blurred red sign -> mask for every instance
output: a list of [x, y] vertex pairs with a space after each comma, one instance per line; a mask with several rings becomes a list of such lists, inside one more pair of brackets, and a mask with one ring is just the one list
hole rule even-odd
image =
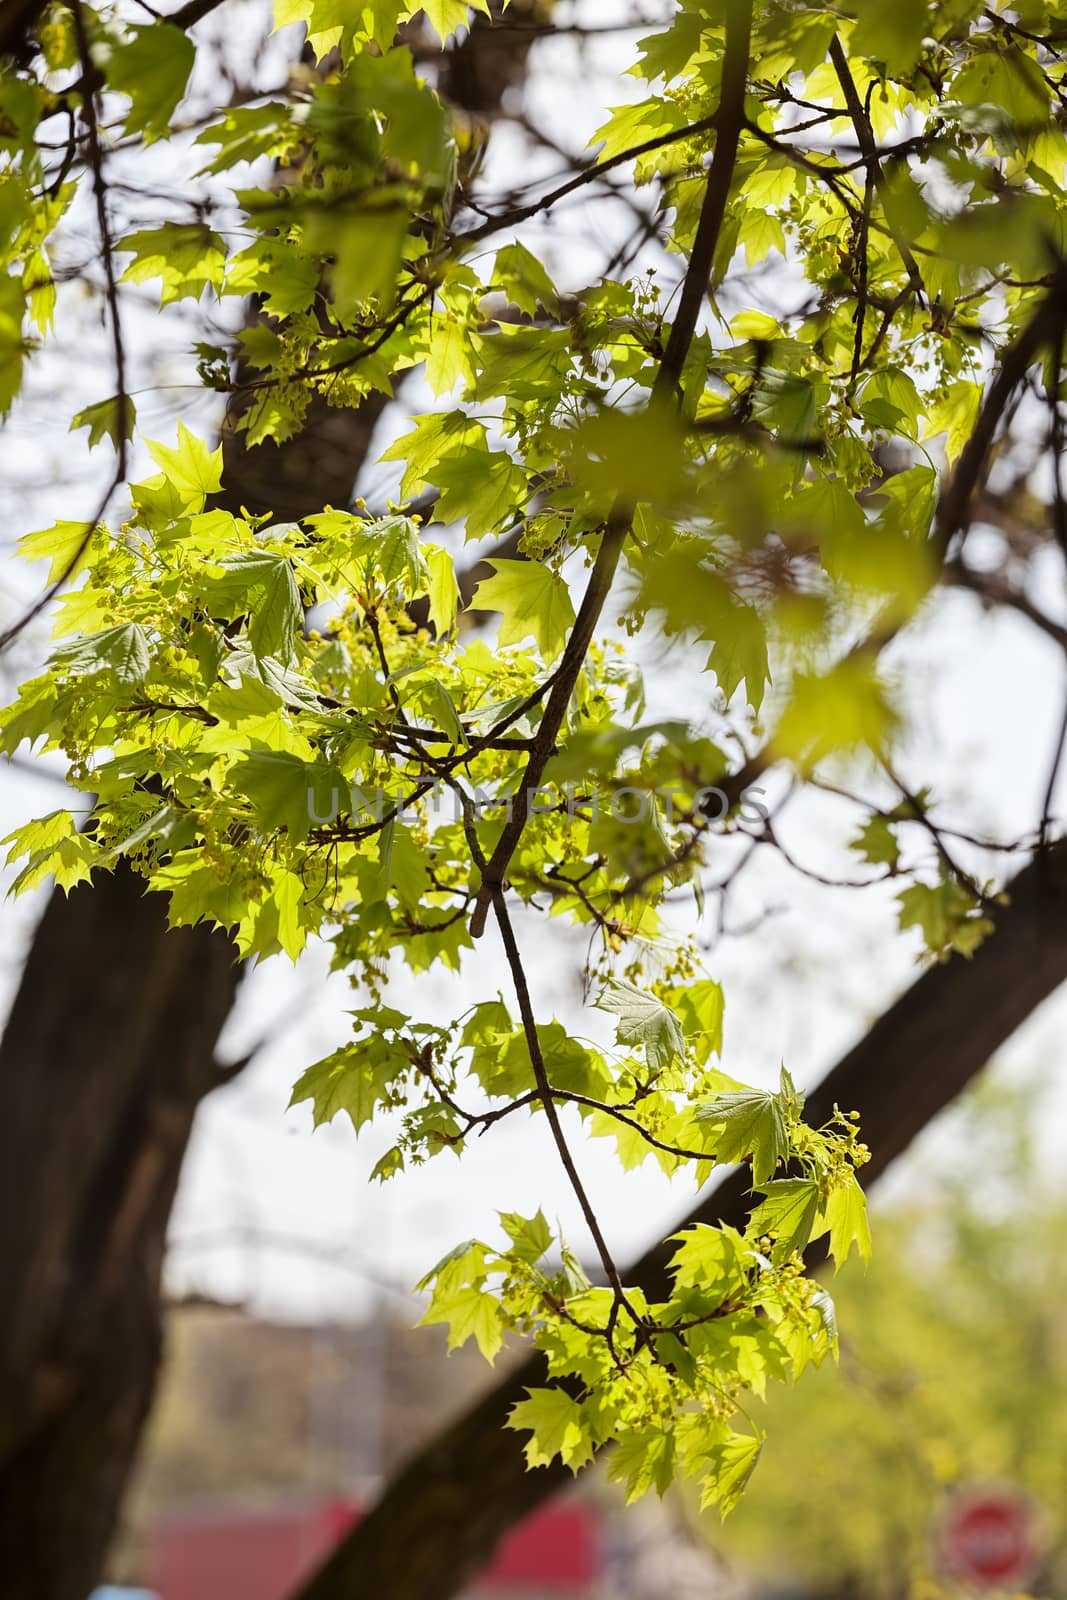
[[1033, 1501], [1022, 1491], [1007, 1484], [970, 1488], [955, 1494], [940, 1517], [937, 1541], [940, 1568], [948, 1575], [960, 1581], [987, 1588], [1017, 1588], [1027, 1582], [1038, 1566], [1041, 1554], [1037, 1513]]

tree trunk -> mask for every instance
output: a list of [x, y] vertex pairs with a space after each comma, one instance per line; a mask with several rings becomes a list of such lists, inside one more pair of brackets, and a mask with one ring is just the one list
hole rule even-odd
[[[924, 974], [808, 1096], [807, 1115], [816, 1126], [831, 1116], [834, 1104], [860, 1111], [862, 1132], [874, 1155], [865, 1178], [876, 1178], [984, 1066], [992, 1054], [1067, 977], [1067, 845], [1067, 840], [1023, 870], [1011, 886], [1011, 903], [999, 914], [997, 930], [969, 961], [957, 958]], [[396, 1476], [373, 1511], [339, 1546], [292, 1600], [446, 1600], [463, 1589], [491, 1557], [498, 1542], [517, 1522], [569, 1482], [571, 1474], [559, 1464], [527, 1472], [518, 1435], [503, 1426], [511, 1408], [529, 1387], [547, 1382], [542, 1358], [534, 1354], [505, 1377], [472, 1409], [443, 1431]], [[678, 1226], [725, 1221], [741, 1227], [748, 1211], [747, 1176], [741, 1171], [728, 1177]], [[668, 1294], [667, 1264], [675, 1247], [662, 1241], [622, 1276], [656, 1300]]]
[[160, 1275], [167, 1221], [195, 1108], [214, 1081], [214, 1044], [233, 1002], [238, 970], [226, 936], [203, 929], [166, 930], [165, 902], [126, 870], [51, 899], [35, 939], [0, 1049], [0, 1092], [4, 1109], [0, 1148], [0, 1543], [4, 1600], [83, 1600], [100, 1570], [144, 1419], [151, 1403], [160, 1351]]

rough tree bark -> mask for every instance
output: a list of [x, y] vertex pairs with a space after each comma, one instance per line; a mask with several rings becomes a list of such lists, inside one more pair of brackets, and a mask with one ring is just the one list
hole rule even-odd
[[[218, 1080], [214, 1044], [233, 1002], [240, 973], [230, 941], [208, 929], [168, 930], [164, 901], [121, 872], [48, 901], [0, 1047], [0, 1309], [0, 1584], [5, 1600], [84, 1600], [100, 1576], [155, 1388], [162, 1345], [160, 1275], [169, 1215], [197, 1106]], [[334, 409], [317, 400], [299, 438], [246, 451], [241, 434], [224, 429], [224, 503], [292, 518], [348, 502], [386, 400], [373, 395], [359, 409]], [[477, 25], [449, 65], [462, 75], [464, 97], [478, 83], [487, 117], [523, 74], [531, 40], [503, 47]], [[22, 0], [0, 0], [0, 54], [20, 48], [43, 6]], [[212, 7], [194, 0], [177, 14], [186, 25]], [[487, 47], [485, 69], [466, 59]]]
[[0, 1051], [0, 1306], [0, 1568], [6, 1600], [84, 1600], [102, 1563], [137, 1441], [152, 1397], [161, 1344], [160, 1280], [166, 1225], [195, 1108], [214, 1082], [214, 1044], [233, 1001], [237, 965], [226, 937], [203, 930], [166, 931], [165, 902], [124, 871], [100, 887], [81, 886], [66, 900], [53, 895], [34, 941]]
[[[835, 1103], [860, 1112], [864, 1137], [874, 1152], [864, 1178], [875, 1179], [941, 1109], [958, 1095], [1008, 1037], [1067, 977], [1067, 840], [1021, 871], [1011, 886], [1011, 904], [1000, 913], [997, 929], [970, 961], [957, 958], [924, 974], [808, 1096], [807, 1115], [817, 1125], [829, 1116]], [[293, 1597], [300, 1600], [450, 1600], [482, 1567], [511, 1527], [573, 1479], [561, 1464], [526, 1472], [519, 1436], [503, 1427], [509, 1411], [529, 1387], [547, 1381], [542, 1359], [534, 1354], [505, 1376], [479, 1403], [444, 1430], [393, 1479], [375, 1508]], [[746, 1176], [738, 1172], [719, 1185], [680, 1225], [722, 1220], [741, 1225], [747, 1213]], [[657, 1299], [668, 1292], [666, 1267], [675, 1246], [660, 1242], [622, 1276]]]

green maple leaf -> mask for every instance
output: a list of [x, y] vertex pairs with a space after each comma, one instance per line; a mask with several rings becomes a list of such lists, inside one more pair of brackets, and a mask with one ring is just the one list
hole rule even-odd
[[50, 585], [65, 577], [72, 577], [84, 568], [89, 552], [89, 526], [86, 522], [59, 521], [49, 528], [24, 535], [18, 542], [18, 553], [26, 560], [46, 559], [50, 562], [48, 578]]
[[259, 750], [251, 752], [231, 768], [230, 780], [237, 791], [253, 803], [258, 824], [268, 833], [284, 828], [295, 841], [305, 840], [313, 823], [313, 815], [325, 817], [333, 804], [340, 804], [347, 791], [344, 780], [338, 769], [322, 762], [309, 762], [284, 751]]
[[753, 1089], [745, 1089], [722, 1094], [700, 1106], [696, 1112], [697, 1120], [716, 1125], [716, 1158], [721, 1162], [739, 1162], [751, 1156], [754, 1186], [759, 1187], [772, 1176], [778, 1165], [788, 1159], [789, 1149], [782, 1098], [779, 1094]]
[[139, 624], [125, 623], [78, 637], [57, 647], [51, 659], [79, 677], [106, 672], [122, 687], [134, 687], [143, 682], [151, 666], [148, 636]]
[[106, 437], [110, 439], [114, 447], [118, 447], [121, 438], [131, 439], [136, 421], [136, 411], [134, 402], [129, 396], [125, 397], [124, 405], [120, 406], [119, 397], [115, 396], [84, 408], [75, 415], [70, 424], [70, 432], [82, 427], [89, 427], [89, 448], [94, 448]]
[[455, 626], [458, 611], [460, 596], [453, 559], [447, 550], [439, 546], [425, 544], [423, 548], [427, 569], [427, 592], [429, 604], [429, 620], [437, 637], [442, 638], [449, 634]]
[[501, 615], [499, 638], [502, 645], [514, 644], [530, 637], [534, 638], [546, 662], [552, 662], [562, 651], [575, 618], [574, 608], [566, 583], [542, 563], [497, 559], [488, 563], [494, 570], [494, 576], [481, 582], [476, 588], [473, 603], [477, 608], [499, 611]]
[[624, 1431], [619, 1437], [609, 1462], [608, 1477], [613, 1481], [625, 1481], [627, 1505], [654, 1487], [661, 1497], [671, 1485], [674, 1476], [676, 1448], [674, 1433], [660, 1429]]
[[74, 817], [68, 811], [58, 811], [19, 827], [0, 842], [10, 846], [7, 857], [9, 865], [25, 855], [29, 858], [13, 882], [9, 892], [13, 897], [37, 887], [51, 877], [65, 893], [79, 883], [91, 881], [91, 869], [97, 857], [96, 845], [89, 836], [78, 832]]
[[430, 1307], [421, 1320], [420, 1326], [443, 1322], [449, 1328], [447, 1342], [449, 1351], [456, 1349], [473, 1337], [484, 1357], [492, 1364], [503, 1343], [504, 1333], [501, 1309], [493, 1294], [472, 1284], [435, 1294]]
[[831, 1191], [824, 1210], [817, 1221], [817, 1233], [829, 1230], [829, 1248], [837, 1269], [843, 1264], [855, 1244], [864, 1263], [869, 1262], [871, 1253], [871, 1239], [865, 1195], [855, 1177], [851, 1175], [846, 1182]]
[[56, 886], [67, 893], [79, 883], [90, 883], [94, 852], [91, 842], [83, 835], [75, 835], [59, 842], [51, 849], [35, 852], [11, 885], [10, 894], [16, 896], [30, 889], [38, 887], [50, 877], [54, 879]]
[[408, 463], [401, 482], [401, 492], [406, 497], [417, 493], [431, 483], [436, 484], [435, 472], [440, 463], [454, 456], [484, 450], [487, 454], [486, 431], [482, 424], [469, 418], [461, 411], [420, 415], [413, 418], [416, 427], [395, 441], [379, 457], [382, 462], [402, 461]]
[[426, 382], [435, 396], [450, 393], [461, 378], [470, 378], [470, 350], [467, 325], [450, 313], [435, 315], [431, 325], [430, 343], [425, 370]]
[[442, 492], [436, 513], [442, 522], [463, 521], [467, 539], [480, 537], [493, 531], [505, 520], [511, 520], [525, 507], [528, 491], [526, 474], [505, 451], [471, 450], [459, 455], [449, 455], [433, 468], [432, 479]]
[[170, 119], [183, 96], [195, 59], [195, 45], [183, 30], [160, 21], [149, 25], [133, 28], [129, 40], [113, 49], [107, 64], [108, 85], [131, 98], [131, 107], [126, 120], [126, 134], [144, 132], [146, 144], [169, 133]]
[[469, 1240], [453, 1248], [420, 1282], [418, 1288], [422, 1291], [432, 1280], [435, 1284], [430, 1304], [421, 1320], [422, 1325], [444, 1323], [449, 1327], [448, 1350], [454, 1350], [473, 1336], [486, 1359], [492, 1363], [503, 1342], [504, 1330], [501, 1308], [495, 1296], [484, 1289], [487, 1249], [479, 1241]]
[[[488, 0], [470, 0], [469, 6], [466, 0], [424, 0], [421, 9], [436, 32], [443, 46], [457, 29], [467, 25], [471, 8], [489, 16]], [[413, 12], [420, 8], [412, 7]]]
[[969, 957], [992, 929], [992, 922], [980, 913], [980, 906], [971, 892], [953, 877], [944, 875], [934, 886], [916, 882], [898, 896], [899, 912], [898, 921], [901, 931], [914, 927], [921, 931], [927, 951], [939, 960], [945, 961], [955, 950]]
[[402, 190], [376, 191], [372, 205], [361, 196], [327, 198], [300, 208], [304, 227], [304, 245], [311, 253], [333, 258], [329, 276], [334, 302], [344, 316], [365, 302], [376, 299], [381, 310], [388, 310], [396, 300], [397, 282], [404, 242], [410, 222], [410, 206]]
[[681, 1241], [681, 1247], [669, 1262], [676, 1289], [699, 1289], [705, 1294], [712, 1290], [722, 1301], [743, 1278], [746, 1268], [746, 1247], [740, 1234], [733, 1228], [708, 1224], [697, 1224], [671, 1237]]
[[678, 1057], [684, 1054], [685, 1042], [682, 1026], [675, 1012], [661, 1000], [627, 981], [613, 979], [595, 1004], [602, 1009], [617, 1015], [619, 1019], [616, 1036], [619, 1043], [639, 1045], [644, 1047], [649, 1066], [656, 1071], [665, 1070]]
[[357, 1133], [372, 1119], [383, 1092], [383, 1086], [373, 1069], [352, 1047], [345, 1046], [307, 1068], [294, 1087], [289, 1104], [290, 1108], [308, 1100], [312, 1102], [315, 1127], [330, 1122], [341, 1111], [348, 1115]]
[[24, 360], [29, 348], [23, 336], [22, 324], [26, 308], [26, 294], [18, 278], [0, 273], [0, 415], [6, 414], [20, 390]]
[[274, 0], [275, 29], [300, 20], [308, 23], [308, 41], [319, 62], [332, 50], [343, 44], [346, 56], [350, 58], [356, 39], [371, 39], [385, 52], [392, 45], [398, 24], [412, 10], [401, 0]]
[[552, 1241], [552, 1233], [540, 1208], [533, 1218], [527, 1219], [516, 1213], [499, 1213], [501, 1224], [511, 1240], [513, 1254], [530, 1263], [536, 1262], [544, 1255]]
[[530, 1431], [531, 1436], [524, 1447], [528, 1467], [548, 1466], [557, 1456], [575, 1473], [593, 1457], [593, 1443], [590, 1427], [584, 1417], [581, 1404], [559, 1387], [527, 1389], [527, 1399], [516, 1404], [509, 1414], [506, 1426], [517, 1431]]
[[851, 847], [870, 865], [888, 865], [895, 869], [900, 859], [900, 845], [889, 818], [874, 813], [864, 824], [857, 835], [851, 842]]
[[701, 1510], [718, 1503], [723, 1519], [735, 1508], [759, 1460], [763, 1443], [762, 1438], [730, 1432], [723, 1440], [713, 1443], [708, 1452], [710, 1470], [702, 1482]]
[[770, 677], [766, 632], [763, 622], [755, 608], [746, 604], [725, 605], [715, 616], [715, 638], [707, 662], [708, 669], [714, 672], [724, 696], [728, 702], [739, 686], [744, 683], [747, 700], [755, 713], [759, 712]]
[[221, 490], [222, 458], [222, 445], [212, 450], [179, 420], [177, 445], [173, 447], [154, 441], [145, 441], [150, 455], [163, 472], [167, 480], [179, 493], [187, 511], [200, 511], [207, 496]]
[[373, 565], [384, 586], [411, 595], [419, 589], [424, 575], [424, 563], [417, 529], [409, 517], [395, 515], [380, 520], [368, 530], [361, 548], [370, 553]]
[[558, 293], [543, 264], [522, 243], [514, 242], [499, 250], [496, 257], [493, 277], [515, 305], [521, 310], [532, 316], [542, 307], [549, 311], [557, 311], [559, 302]]
[[155, 279], [161, 280], [161, 307], [189, 296], [198, 300], [206, 287], [221, 289], [226, 266], [226, 250], [222, 237], [202, 223], [168, 223], [154, 229], [142, 230], [121, 239], [116, 247], [121, 251], [133, 253], [135, 259], [124, 272], [122, 281], [139, 283]]
[[203, 589], [209, 600], [228, 601], [248, 610], [249, 620], [248, 640], [256, 657], [276, 659], [288, 668], [296, 659], [296, 639], [304, 618], [299, 590], [291, 564], [284, 554], [253, 546], [224, 558], [218, 564], [219, 571], [204, 580]]
[[712, 980], [700, 980], [687, 986], [671, 990], [669, 995], [670, 1005], [681, 1021], [687, 1041], [693, 1049], [700, 1064], [705, 1064], [711, 1054], [721, 1055], [723, 1043], [724, 997], [721, 985]]
[[772, 1233], [778, 1235], [771, 1253], [773, 1260], [784, 1260], [796, 1251], [803, 1251], [811, 1236], [818, 1208], [819, 1191], [818, 1184], [809, 1180], [784, 1179], [765, 1183], [762, 1190], [764, 1198], [750, 1216], [750, 1231], [757, 1236]]

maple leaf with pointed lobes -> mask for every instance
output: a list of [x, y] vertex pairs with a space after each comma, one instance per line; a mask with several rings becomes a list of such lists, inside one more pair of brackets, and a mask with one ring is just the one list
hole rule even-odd
[[718, 1503], [723, 1519], [736, 1507], [759, 1460], [763, 1445], [762, 1438], [729, 1431], [723, 1440], [712, 1445], [706, 1460], [710, 1469], [705, 1478], [701, 1501], [701, 1510]]
[[688, 986], [671, 990], [668, 996], [671, 1008], [676, 1012], [682, 1024], [687, 1042], [694, 1051], [698, 1061], [703, 1065], [711, 1054], [721, 1055], [723, 1043], [724, 996], [721, 985], [712, 980], [700, 980]]
[[499, 638], [501, 645], [516, 644], [532, 636], [547, 663], [554, 661], [564, 648], [575, 614], [569, 591], [563, 580], [540, 562], [495, 559], [487, 563], [494, 569], [494, 576], [481, 582], [475, 590], [472, 604], [480, 609], [500, 611], [501, 615]]
[[520, 1431], [530, 1430], [531, 1436], [524, 1447], [527, 1464], [531, 1468], [548, 1465], [558, 1455], [575, 1474], [594, 1456], [594, 1441], [588, 1421], [584, 1417], [581, 1404], [560, 1387], [527, 1389], [527, 1399], [513, 1406], [506, 1423], [507, 1427]]
[[494, 279], [518, 308], [533, 317], [541, 306], [552, 313], [558, 310], [559, 298], [556, 288], [542, 263], [521, 242], [513, 242], [497, 252], [494, 270]]
[[609, 1463], [608, 1476], [612, 1481], [625, 1480], [627, 1505], [654, 1487], [661, 1497], [671, 1485], [675, 1470], [676, 1442], [674, 1432], [658, 1429], [634, 1430], [620, 1434]]
[[142, 683], [150, 670], [151, 658], [148, 636], [143, 627], [134, 623], [122, 623], [95, 633], [80, 635], [53, 650], [52, 661], [79, 677], [106, 672], [119, 687], [130, 688]]
[[134, 402], [129, 396], [124, 397], [122, 406], [117, 395], [82, 409], [71, 419], [70, 428], [72, 432], [82, 427], [89, 427], [89, 448], [94, 448], [107, 436], [117, 450], [121, 438], [129, 439], [133, 436], [136, 420], [136, 410]]
[[819, 1194], [818, 1184], [809, 1180], [783, 1179], [761, 1185], [764, 1198], [751, 1214], [750, 1225], [756, 1235], [771, 1234], [777, 1235], [771, 1253], [773, 1260], [786, 1259], [796, 1251], [803, 1251], [812, 1234], [818, 1208]]
[[413, 418], [416, 427], [395, 441], [382, 453], [381, 462], [403, 461], [407, 463], [401, 483], [401, 492], [406, 497], [417, 493], [430, 484], [437, 484], [435, 472], [440, 463], [455, 456], [463, 457], [469, 453], [488, 452], [486, 431], [484, 425], [467, 417], [466, 413], [458, 411], [424, 414]]
[[63, 577], [73, 578], [86, 565], [89, 554], [89, 525], [83, 522], [58, 521], [50, 528], [26, 534], [18, 542], [19, 553], [26, 560], [49, 560], [48, 582], [53, 583]]
[[268, 832], [282, 828], [296, 841], [306, 840], [315, 816], [328, 816], [346, 793], [346, 786], [339, 769], [324, 762], [310, 762], [288, 752], [273, 750], [253, 750], [231, 767], [230, 778], [236, 789], [250, 800], [255, 809], [256, 821], [261, 829]]
[[865, 1263], [869, 1262], [871, 1253], [871, 1237], [865, 1195], [853, 1176], [849, 1175], [847, 1181], [833, 1188], [815, 1225], [815, 1237], [829, 1231], [829, 1248], [837, 1270], [844, 1263], [854, 1244]]
[[443, 522], [463, 521], [467, 539], [477, 538], [492, 532], [506, 520], [512, 520], [524, 509], [528, 494], [526, 474], [505, 451], [484, 451], [449, 456], [437, 463], [432, 472], [432, 480], [441, 491], [436, 513]]
[[867, 820], [851, 843], [851, 848], [858, 852], [867, 863], [873, 865], [887, 865], [894, 871], [899, 864], [901, 848], [890, 819], [875, 813]]
[[782, 1095], [754, 1089], [745, 1089], [720, 1095], [699, 1107], [696, 1114], [698, 1120], [716, 1126], [716, 1157], [721, 1162], [740, 1162], [751, 1157], [754, 1183], [759, 1188], [789, 1156], [789, 1146]]
[[742, 1282], [747, 1269], [746, 1258], [748, 1253], [741, 1235], [733, 1228], [708, 1224], [697, 1224], [672, 1237], [682, 1242], [669, 1265], [677, 1289], [698, 1287], [705, 1292], [712, 1290], [720, 1299], [725, 1299], [732, 1289]]
[[171, 118], [183, 96], [195, 59], [195, 44], [182, 29], [168, 25], [162, 19], [154, 25], [135, 27], [127, 40], [112, 51], [107, 64], [108, 85], [131, 98], [131, 110], [126, 123], [126, 134], [144, 132], [146, 144], [167, 135]]
[[770, 681], [766, 629], [756, 609], [746, 604], [735, 604], [725, 608], [715, 617], [715, 640], [707, 661], [708, 669], [714, 672], [725, 699], [729, 702], [738, 688], [744, 683], [747, 701], [758, 715], [766, 688]]
[[520, 1259], [532, 1263], [540, 1259], [552, 1243], [552, 1233], [540, 1208], [533, 1218], [527, 1219], [516, 1213], [500, 1213], [501, 1224], [511, 1240], [511, 1253]]
[[135, 259], [123, 274], [122, 282], [140, 283], [158, 278], [161, 282], [161, 308], [184, 298], [199, 299], [206, 287], [221, 289], [225, 273], [226, 251], [222, 237], [204, 224], [167, 222], [155, 229], [140, 230], [119, 240], [115, 249], [133, 254]]
[[411, 13], [421, 9], [438, 35], [443, 47], [458, 28], [468, 25], [471, 11], [476, 11], [486, 16], [490, 15], [488, 0], [457, 0], [423, 0], [422, 7], [412, 6]]
[[306, 1069], [294, 1086], [289, 1107], [311, 1100], [315, 1127], [331, 1121], [340, 1111], [347, 1113], [356, 1132], [371, 1120], [393, 1081], [410, 1068], [410, 1056], [403, 1046], [373, 1035], [355, 1046], [344, 1046]]
[[222, 446], [211, 449], [179, 420], [177, 445], [172, 447], [150, 439], [145, 441], [150, 455], [163, 472], [167, 480], [179, 493], [187, 510], [201, 510], [206, 496], [221, 491]]
[[657, 997], [624, 980], [613, 979], [597, 1001], [599, 1007], [618, 1016], [617, 1038], [620, 1043], [640, 1045], [644, 1047], [649, 1066], [656, 1071], [662, 1071], [684, 1053], [685, 1041], [681, 1023], [673, 1010]]

